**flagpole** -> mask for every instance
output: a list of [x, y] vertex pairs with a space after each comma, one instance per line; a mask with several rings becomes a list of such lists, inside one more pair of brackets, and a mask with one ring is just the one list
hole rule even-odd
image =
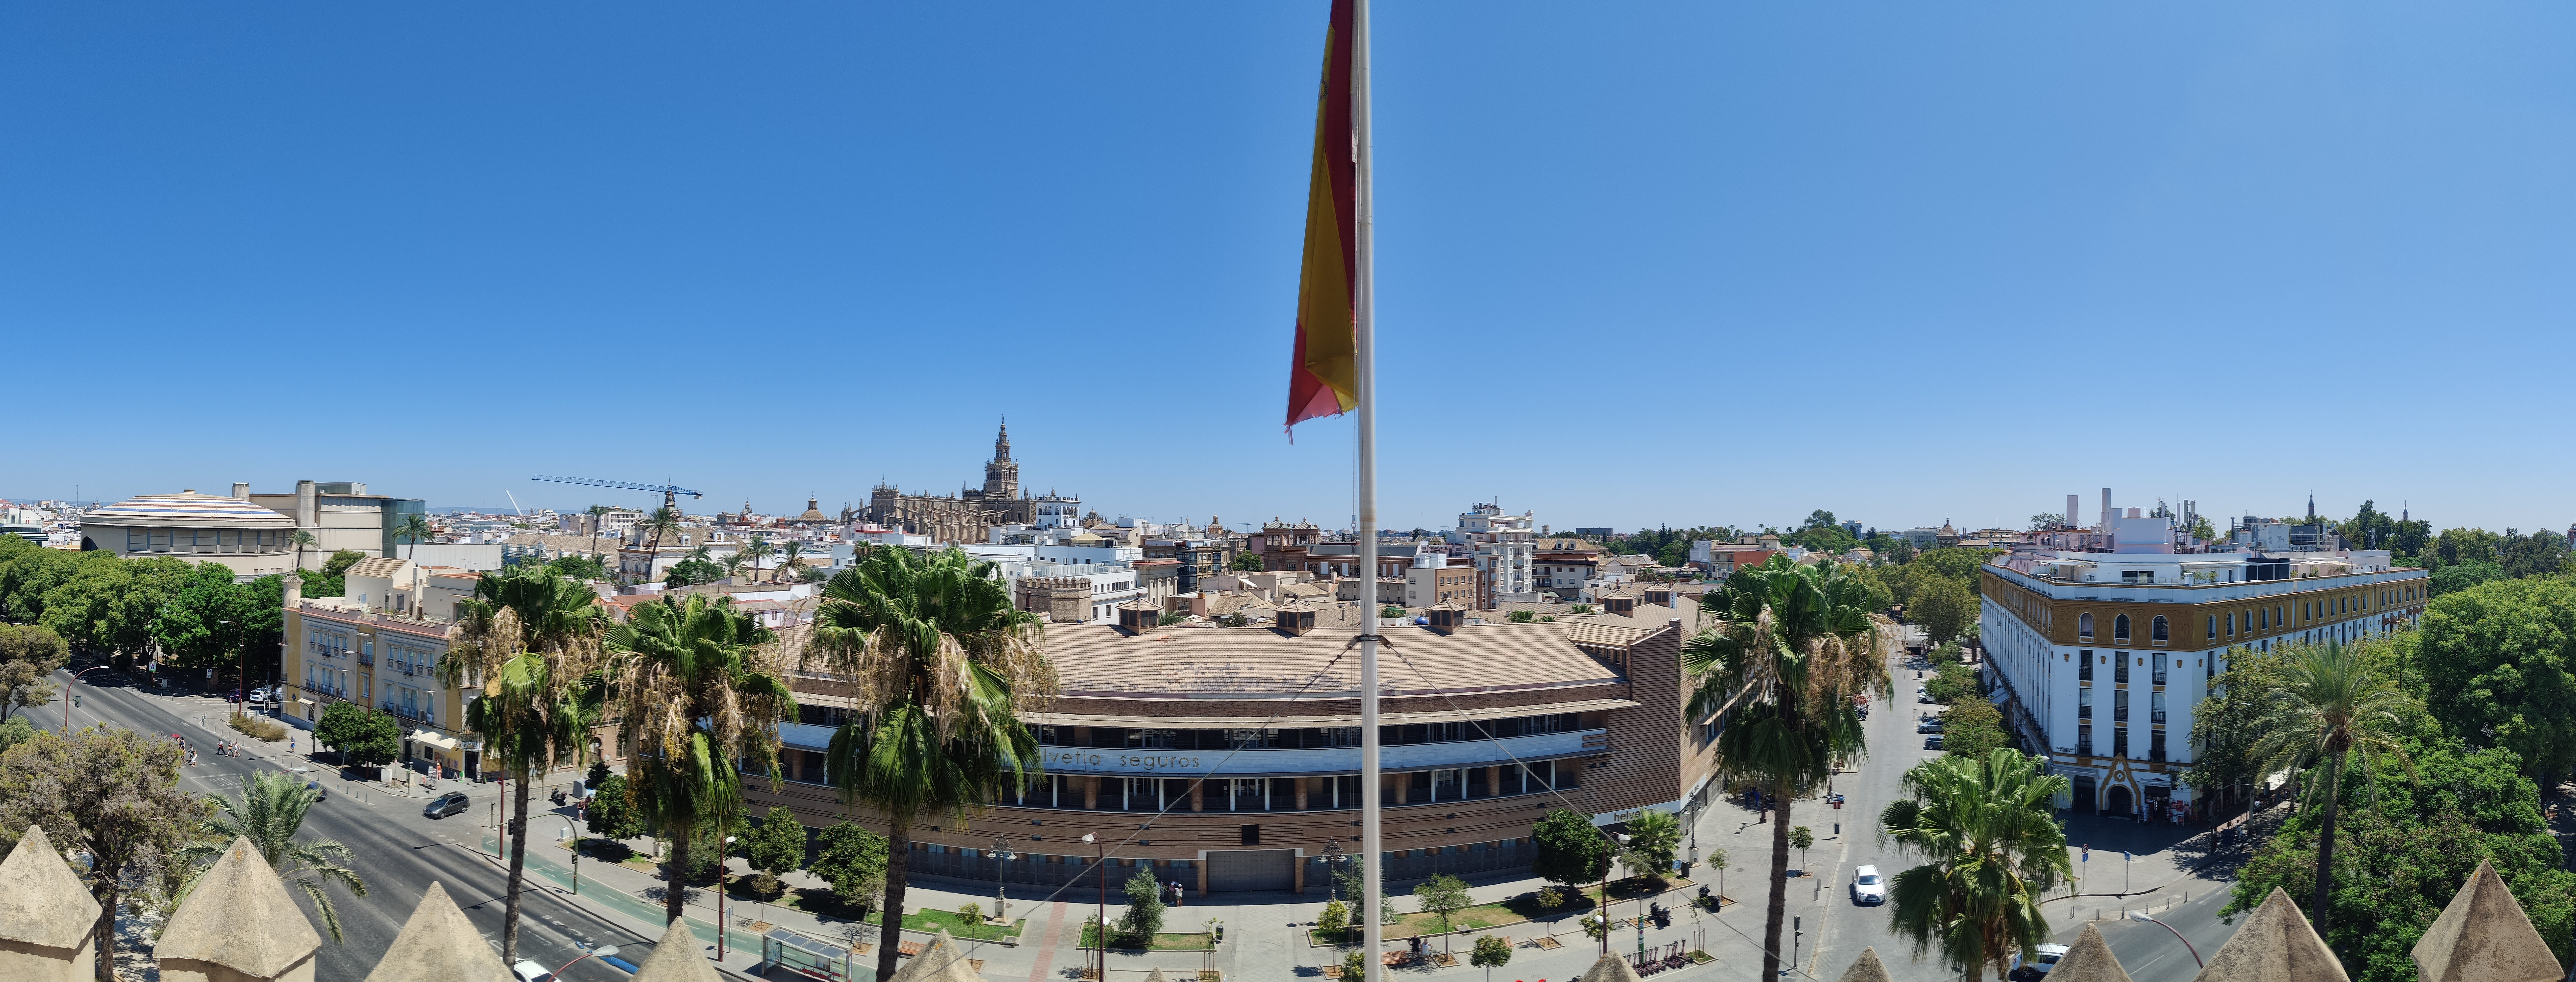
[[1383, 982], [1380, 948], [1384, 928], [1381, 919], [1383, 885], [1378, 664], [1380, 626], [1376, 492], [1373, 303], [1373, 212], [1370, 74], [1370, 0], [1354, 0], [1352, 106], [1355, 232], [1353, 304], [1355, 337], [1354, 384], [1357, 406], [1357, 460], [1361, 619], [1361, 784], [1365, 971], [1365, 982]]

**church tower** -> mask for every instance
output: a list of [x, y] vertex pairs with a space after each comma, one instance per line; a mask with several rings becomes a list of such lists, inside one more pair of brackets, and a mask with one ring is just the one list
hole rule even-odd
[[1004, 502], [1020, 497], [1018, 466], [1011, 458], [1006, 419], [1002, 424], [995, 445], [994, 457], [985, 466], [986, 479], [982, 497], [987, 502]]

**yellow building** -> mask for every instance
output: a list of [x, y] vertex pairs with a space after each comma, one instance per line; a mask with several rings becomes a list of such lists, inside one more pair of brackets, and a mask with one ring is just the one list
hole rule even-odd
[[[286, 578], [283, 617], [284, 716], [300, 727], [313, 728], [329, 704], [347, 701], [389, 713], [404, 721], [400, 758], [412, 771], [478, 780], [500, 775], [484, 773], [481, 739], [464, 725], [466, 704], [482, 690], [479, 677], [450, 682], [438, 671], [459, 631], [453, 620], [459, 603], [472, 597], [479, 573], [444, 567], [422, 567], [404, 559], [373, 558], [349, 567], [343, 597], [302, 598], [300, 577]], [[604, 750], [612, 763], [619, 758], [613, 722], [594, 727], [594, 754]], [[561, 770], [571, 768], [570, 757], [558, 755]]]

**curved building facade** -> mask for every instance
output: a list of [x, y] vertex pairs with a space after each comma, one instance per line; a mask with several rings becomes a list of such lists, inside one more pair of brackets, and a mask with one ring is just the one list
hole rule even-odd
[[192, 562], [221, 562], [239, 576], [252, 577], [293, 572], [296, 551], [287, 538], [297, 526], [293, 518], [240, 497], [207, 496], [188, 489], [178, 494], [140, 496], [90, 510], [81, 517], [81, 550], [110, 552], [123, 557], [169, 556]]
[[[1358, 611], [1351, 605], [1291, 607], [1254, 626], [1154, 625], [1159, 613], [1143, 602], [1122, 606], [1124, 624], [1050, 624], [1045, 644], [1061, 680], [1061, 697], [1037, 716], [1045, 774], [983, 814], [916, 818], [911, 856], [913, 874], [1048, 888], [1090, 882], [1096, 836], [1113, 886], [1142, 869], [1200, 892], [1321, 889], [1334, 855], [1357, 855], [1360, 817]], [[1683, 720], [1679, 646], [1696, 614], [1663, 593], [1612, 599], [1609, 612], [1548, 622], [1511, 623], [1452, 608], [1426, 612], [1441, 623], [1389, 625], [1380, 664], [1384, 872], [1389, 882], [1525, 871], [1532, 859], [1531, 826], [1551, 808], [1569, 808], [1611, 826], [1643, 810], [1692, 811], [1708, 794], [1707, 734]], [[850, 704], [840, 683], [818, 675], [795, 678], [802, 721], [782, 726], [782, 793], [755, 779], [748, 795], [759, 805], [788, 803], [810, 821], [845, 812], [882, 831], [882, 817], [841, 806], [825, 778], [823, 751]]]

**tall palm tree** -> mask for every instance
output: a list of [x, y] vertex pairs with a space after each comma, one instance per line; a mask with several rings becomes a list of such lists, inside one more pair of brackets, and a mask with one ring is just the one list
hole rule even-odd
[[641, 818], [671, 847], [666, 876], [666, 923], [676, 922], [682, 915], [689, 844], [695, 832], [719, 842], [741, 815], [742, 776], [734, 760], [752, 762], [777, 785], [777, 722], [796, 712], [787, 684], [772, 672], [774, 636], [754, 618], [734, 610], [729, 596], [712, 603], [702, 594], [639, 605], [627, 622], [611, 627], [605, 644], [611, 656], [604, 676], [630, 739], [629, 792]]
[[2249, 752], [2264, 774], [2322, 766], [2322, 779], [2310, 783], [2311, 800], [2322, 803], [2321, 836], [2310, 916], [2319, 935], [2326, 937], [2335, 839], [2343, 772], [2349, 758], [2357, 759], [2374, 809], [2377, 802], [2375, 777], [2382, 758], [2391, 756], [2412, 774], [2413, 765], [2396, 735], [2401, 725], [2399, 712], [2415, 703], [2366, 662], [2359, 647], [2326, 642], [2294, 648], [2284, 666], [2269, 709], [2256, 726], [2261, 735]]
[[801, 580], [803, 569], [799, 562], [806, 555], [807, 549], [805, 542], [790, 539], [781, 546], [778, 553], [781, 558], [779, 572], [771, 574], [773, 582], [778, 581], [780, 573], [792, 568], [796, 570]]
[[513, 782], [503, 947], [504, 962], [513, 963], [524, 882], [524, 856], [530, 801], [531, 768], [550, 761], [550, 753], [571, 753], [577, 766], [587, 753], [589, 725], [596, 719], [601, 693], [582, 681], [602, 665], [601, 631], [606, 617], [595, 592], [544, 567], [524, 566], [482, 576], [474, 597], [460, 605], [461, 635], [436, 670], [448, 685], [480, 687], [482, 694], [467, 705], [466, 726], [484, 738], [486, 760], [498, 763]]
[[305, 550], [317, 544], [318, 540], [309, 530], [298, 528], [291, 531], [285, 541], [296, 549], [296, 560], [295, 569], [299, 572], [303, 570], [302, 560]]
[[[673, 508], [665, 506], [656, 508], [637, 523], [634, 529], [638, 536], [636, 543], [648, 549], [650, 556], [658, 557], [658, 550], [664, 538], [676, 534], [685, 524], [685, 518]], [[650, 579], [650, 564], [653, 560], [648, 558], [644, 579]]]
[[2070, 778], [2045, 773], [2041, 761], [2009, 748], [1996, 748], [1983, 760], [1954, 756], [1937, 757], [1919, 764], [1904, 776], [1914, 798], [1891, 803], [1879, 820], [1900, 848], [1921, 853], [1930, 861], [1897, 874], [1888, 885], [1895, 929], [1915, 942], [1918, 953], [1937, 941], [1947, 962], [1965, 973], [1965, 982], [1980, 982], [1988, 965], [2004, 978], [2014, 953], [2045, 939], [2049, 930], [2040, 901], [2061, 875], [2072, 875], [2062, 830], [2050, 813], [2055, 797], [2071, 791]]
[[738, 549], [726, 557], [722, 565], [729, 577], [740, 579], [746, 583], [750, 582], [744, 571], [753, 566], [753, 558]]
[[751, 559], [754, 565], [755, 577], [763, 567], [762, 561], [777, 553], [777, 547], [769, 543], [765, 536], [756, 536], [741, 548], [740, 552]]
[[[1039, 642], [1036, 615], [1015, 610], [992, 565], [953, 548], [921, 559], [904, 549], [877, 549], [861, 565], [837, 574], [825, 585], [807, 658], [851, 682], [855, 713], [832, 737], [826, 755], [826, 774], [845, 802], [856, 800], [885, 812], [890, 845], [882, 908], [898, 918], [906, 889], [910, 823], [921, 813], [942, 811], [961, 816], [989, 805], [1010, 786], [1024, 787], [1041, 765], [1038, 743], [1019, 717], [1052, 697], [1058, 684]], [[878, 981], [888, 982], [897, 968], [897, 946], [888, 941], [880, 947]]]
[[408, 538], [414, 547], [412, 551], [416, 556], [416, 546], [421, 540], [434, 538], [436, 533], [422, 515], [410, 514], [390, 530], [390, 536], [398, 542]]
[[1702, 613], [1716, 622], [1685, 642], [1681, 657], [1696, 686], [1687, 712], [1693, 720], [1725, 715], [1714, 747], [1718, 772], [1729, 781], [1752, 780], [1766, 785], [1769, 807], [1775, 808], [1763, 978], [1776, 978], [1781, 968], [1781, 934], [1786, 918], [1791, 799], [1802, 784], [1827, 776], [1837, 764], [1863, 750], [1865, 741], [1854, 698], [1873, 690], [1892, 692], [1877, 636], [1883, 620], [1869, 611], [1866, 582], [1843, 567], [1800, 566], [1775, 555], [1762, 566], [1743, 568], [1701, 599]]
[[320, 794], [290, 773], [256, 772], [246, 777], [240, 795], [215, 797], [216, 812], [200, 827], [204, 837], [178, 851], [178, 859], [194, 868], [188, 887], [224, 853], [234, 839], [247, 838], [281, 879], [306, 893], [335, 943], [343, 942], [342, 925], [334, 902], [323, 884], [336, 882], [360, 899], [368, 895], [365, 880], [347, 866], [352, 854], [346, 846], [329, 839], [298, 839], [297, 833], [304, 818]]

